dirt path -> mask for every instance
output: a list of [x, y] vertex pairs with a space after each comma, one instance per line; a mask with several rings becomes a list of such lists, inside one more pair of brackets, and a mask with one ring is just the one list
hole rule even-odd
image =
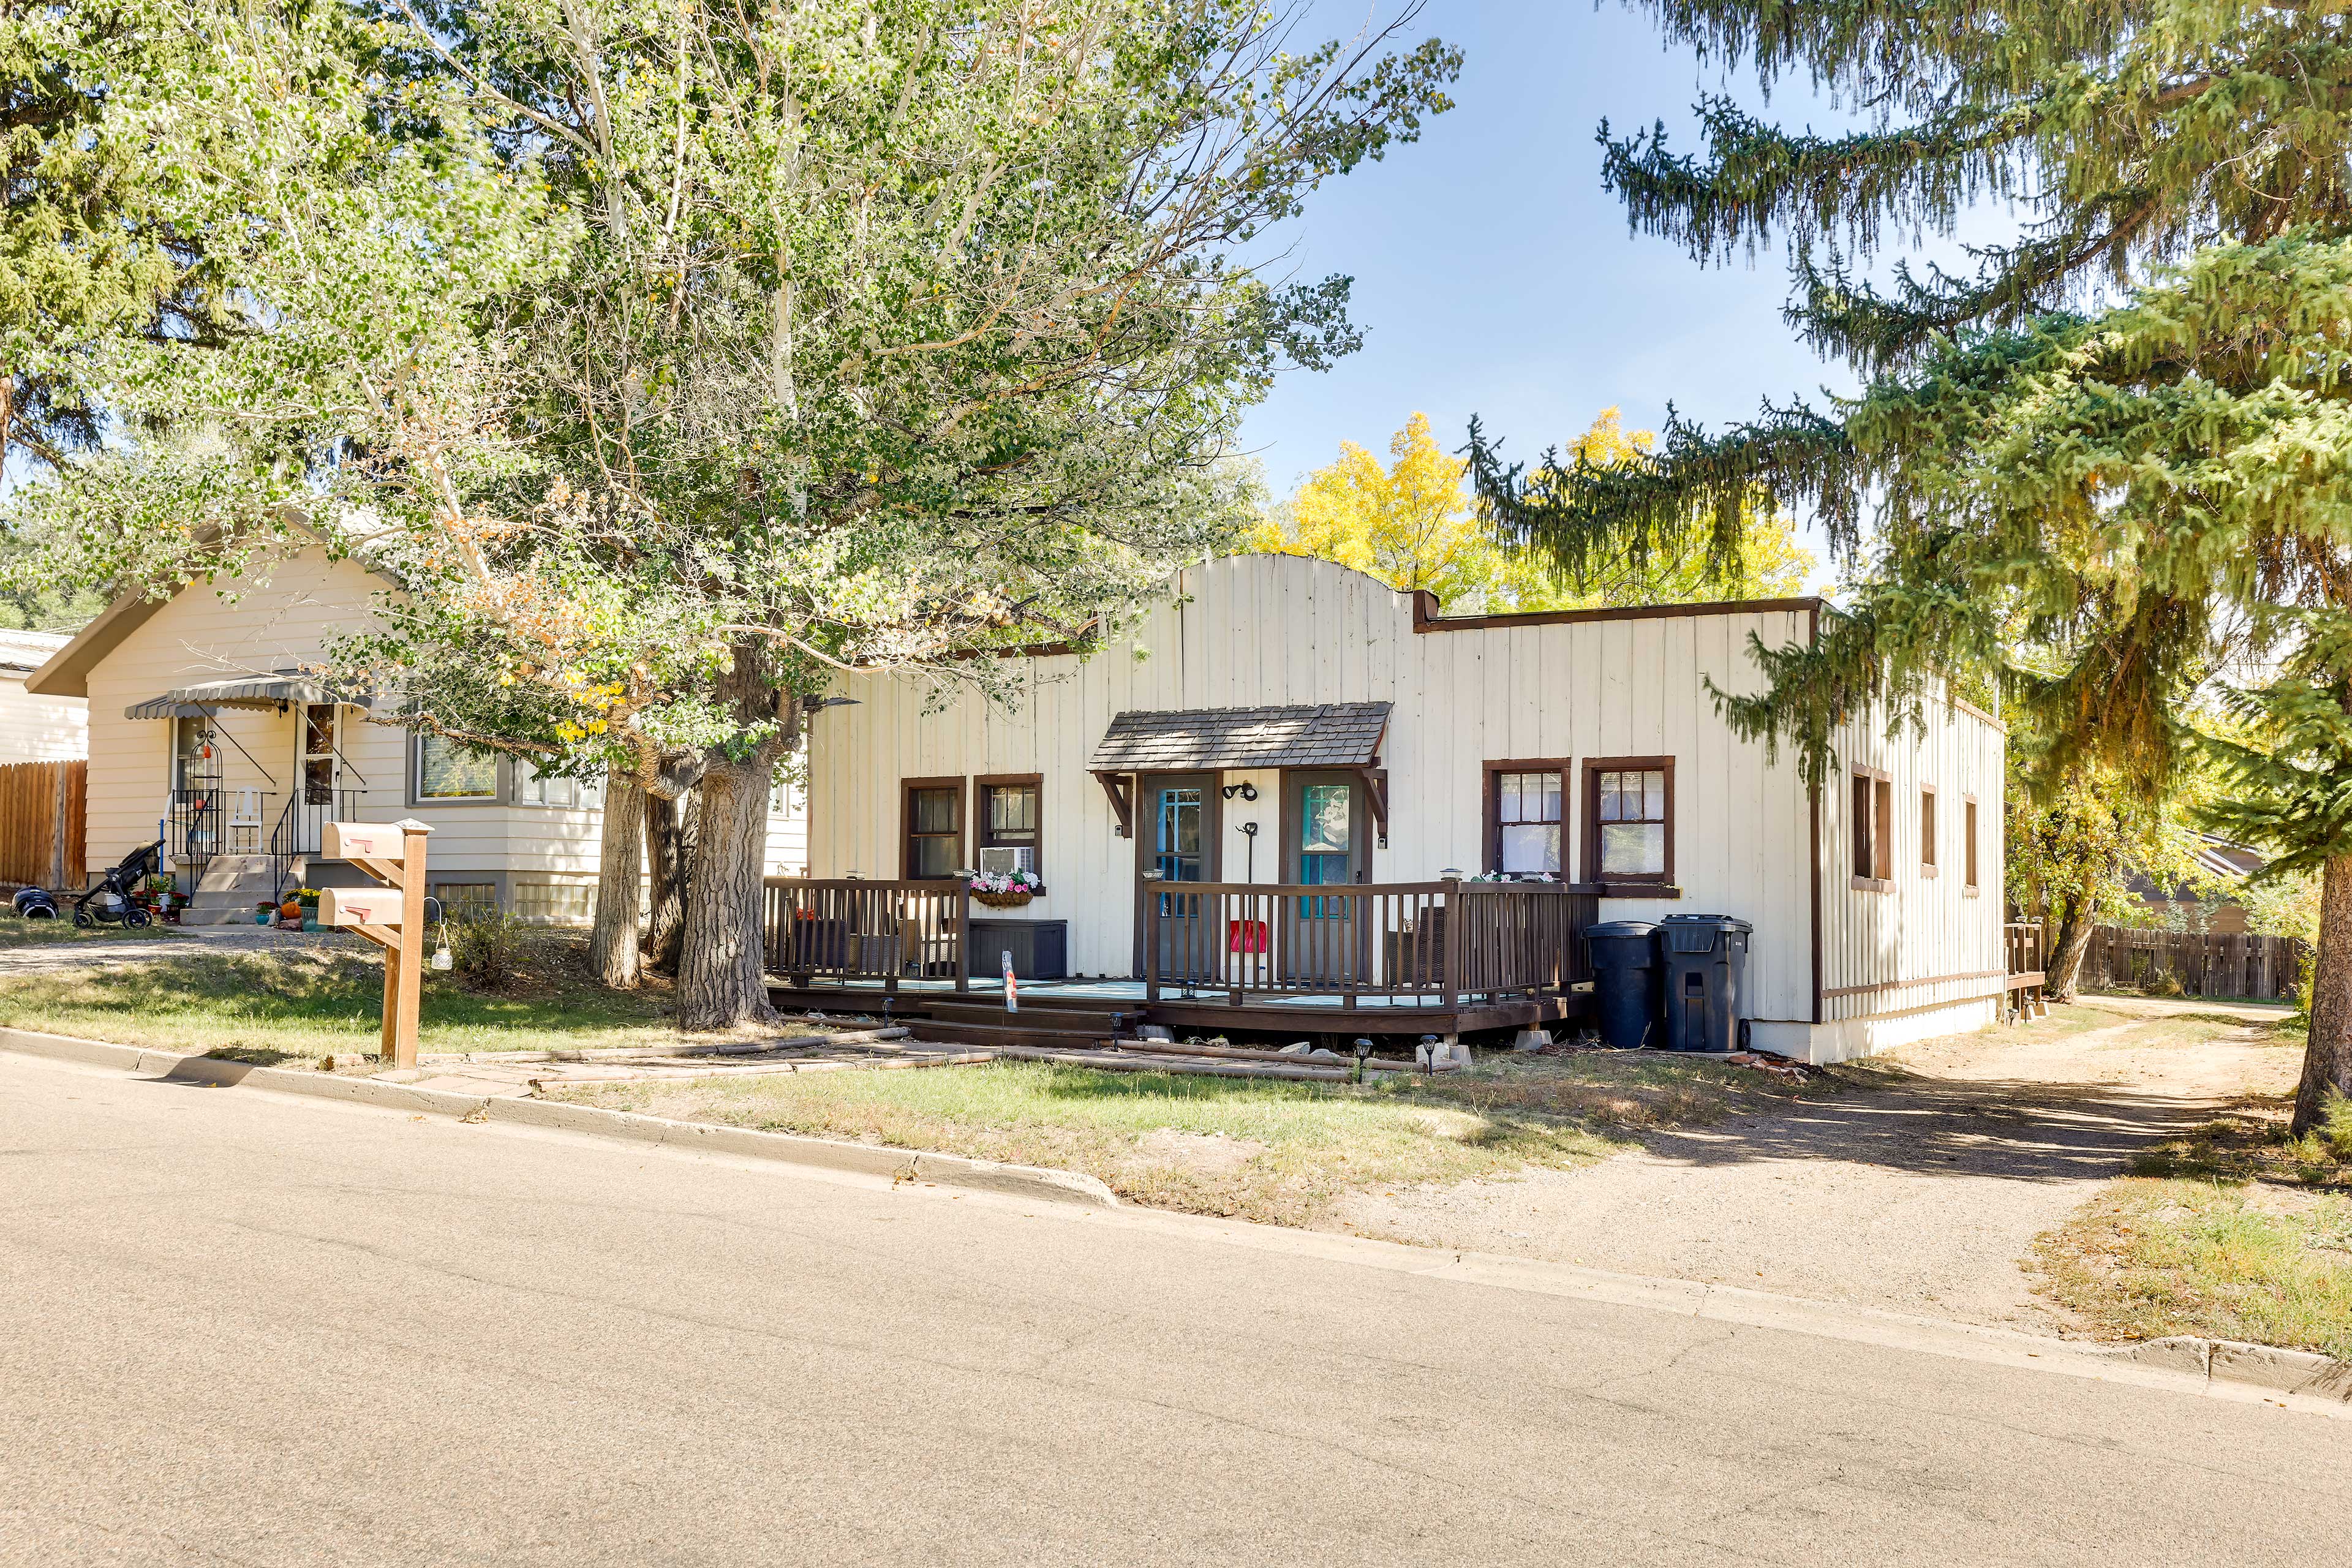
[[1616, 1270], [1721, 1281], [1814, 1298], [2048, 1331], [2067, 1326], [2034, 1295], [2020, 1265], [2035, 1236], [2057, 1225], [2141, 1147], [2198, 1126], [2242, 1096], [2291, 1091], [2300, 1050], [2260, 1042], [2280, 1010], [2102, 999], [2023, 1027], [1921, 1043], [1860, 1074], [1861, 1086], [1837, 1098], [1697, 1131], [1652, 1136], [1643, 1150], [1575, 1171], [1538, 1173], [1525, 1179], [1360, 1197], [1339, 1217], [1360, 1232], [1412, 1242], [1551, 1258]]

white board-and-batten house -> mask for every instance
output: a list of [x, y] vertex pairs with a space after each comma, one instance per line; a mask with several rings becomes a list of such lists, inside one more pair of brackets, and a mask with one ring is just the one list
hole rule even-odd
[[[1008, 700], [902, 675], [850, 675], [812, 724], [809, 875], [819, 881], [909, 882], [1024, 865], [1044, 880], [1044, 893], [992, 919], [1056, 922], [1070, 976], [1181, 979], [1188, 994], [1244, 995], [1243, 970], [1308, 974], [1312, 943], [1343, 954], [1331, 992], [1401, 992], [1437, 959], [1431, 892], [1344, 904], [1298, 888], [1424, 889], [1495, 874], [1553, 877], [1587, 895], [1578, 918], [1655, 920], [1676, 911], [1731, 915], [1754, 925], [1739, 1010], [1754, 1046], [1821, 1061], [1992, 1022], [2011, 988], [2004, 956], [2001, 813], [2005, 735], [1999, 720], [1963, 702], [1931, 703], [1923, 734], [1858, 718], [1837, 736], [1837, 773], [1810, 790], [1792, 754], [1737, 735], [1708, 692], [1762, 689], [1748, 644], [1800, 645], [1815, 635], [1822, 605], [1812, 598], [1447, 618], [1436, 602], [1326, 561], [1249, 554], [1188, 568], [1135, 628], [1088, 657], [1055, 649], [1024, 652]], [[1469, 922], [1467, 904], [1445, 985], [1474, 988], [1478, 949], [1540, 919], [1536, 905]], [[1215, 917], [1164, 889], [1181, 883], [1286, 886], [1285, 897], [1219, 903]], [[1334, 935], [1334, 910], [1379, 926]]]
[[[244, 920], [289, 876], [315, 886], [360, 885], [362, 874], [319, 857], [324, 822], [421, 820], [431, 826], [428, 891], [450, 908], [494, 906], [533, 923], [582, 924], [592, 916], [602, 834], [601, 782], [541, 776], [529, 764], [383, 722], [371, 706], [337, 700], [303, 671], [319, 668], [334, 638], [369, 626], [397, 580], [312, 545], [235, 580], [192, 583], [165, 599], [131, 595], [117, 601], [27, 679], [34, 694], [88, 701], [87, 864], [95, 870], [160, 837], [167, 865], [196, 900], [183, 919], [205, 924]], [[765, 859], [771, 875], [804, 869], [804, 813], [795, 793], [780, 790], [772, 805]]]

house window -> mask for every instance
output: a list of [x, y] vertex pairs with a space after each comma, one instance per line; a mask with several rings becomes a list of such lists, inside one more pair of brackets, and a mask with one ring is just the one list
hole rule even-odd
[[562, 808], [601, 809], [604, 804], [604, 782], [602, 773], [581, 778], [542, 774], [535, 764], [519, 761], [514, 769], [516, 803]]
[[1919, 857], [1923, 877], [1934, 877], [1938, 874], [1937, 849], [1937, 796], [1933, 786], [1923, 787], [1920, 799], [1920, 847]]
[[421, 801], [495, 800], [498, 796], [497, 757], [492, 752], [466, 746], [441, 735], [426, 733], [415, 737], [415, 798]]
[[1586, 763], [1586, 881], [1670, 883], [1674, 870], [1673, 760], [1668, 758], [1590, 759]]
[[1508, 875], [1564, 875], [1563, 847], [1565, 766], [1564, 763], [1488, 763], [1486, 869]]
[[1978, 803], [1972, 798], [1964, 797], [1964, 885], [1967, 891], [1974, 892], [1979, 887]]
[[1853, 876], [1856, 883], [1868, 885], [1867, 890], [1886, 890], [1894, 878], [1893, 791], [1891, 778], [1873, 771], [1856, 771], [1852, 776]]
[[903, 875], [909, 879], [934, 879], [950, 878], [962, 867], [962, 782], [959, 779], [906, 780], [903, 786], [903, 812], [904, 836]]
[[1042, 782], [1039, 775], [978, 778], [975, 807], [978, 834], [978, 870], [1002, 874], [1019, 869], [1040, 874]]

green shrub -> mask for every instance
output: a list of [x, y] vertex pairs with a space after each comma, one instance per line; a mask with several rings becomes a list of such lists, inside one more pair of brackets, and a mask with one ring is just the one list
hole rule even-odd
[[457, 911], [447, 922], [454, 975], [467, 988], [479, 991], [499, 991], [510, 986], [517, 979], [530, 940], [531, 928], [515, 917], [494, 908]]
[[2340, 1093], [2331, 1093], [2324, 1109], [2320, 1136], [2329, 1151], [2337, 1160], [2352, 1162], [2352, 1100]]

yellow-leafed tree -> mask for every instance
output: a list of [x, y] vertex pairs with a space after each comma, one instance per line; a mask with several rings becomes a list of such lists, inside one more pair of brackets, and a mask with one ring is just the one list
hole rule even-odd
[[[1258, 522], [1246, 542], [1253, 551], [1318, 557], [1361, 570], [1401, 590], [1427, 589], [1453, 613], [1690, 602], [1801, 594], [1815, 566], [1815, 557], [1797, 543], [1787, 518], [1773, 513], [1752, 516], [1745, 531], [1738, 570], [1709, 582], [1702, 561], [1654, 553], [1643, 562], [1616, 554], [1598, 560], [1583, 584], [1563, 579], [1527, 555], [1499, 548], [1478, 517], [1464, 480], [1465, 462], [1439, 447], [1425, 414], [1415, 413], [1390, 442], [1390, 465], [1356, 443], [1344, 443], [1339, 461], [1310, 473], [1291, 499]], [[1570, 449], [1598, 463], [1623, 464], [1650, 445], [1649, 431], [1625, 432], [1617, 408], [1606, 409]]]

